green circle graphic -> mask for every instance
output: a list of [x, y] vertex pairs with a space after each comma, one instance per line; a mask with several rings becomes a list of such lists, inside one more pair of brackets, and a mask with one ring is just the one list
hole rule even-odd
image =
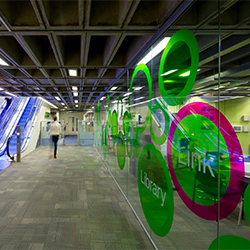
[[234, 235], [223, 235], [221, 236], [220, 236], [213, 241], [209, 247], [208, 250], [243, 250], [250, 249], [250, 241], [242, 237], [241, 237]]
[[[127, 152], [129, 159], [132, 155], [132, 145], [130, 136], [128, 136], [126, 142], [127, 148]], [[130, 151], [129, 149], [130, 147]]]
[[107, 122], [106, 125], [103, 131], [103, 140], [102, 147], [104, 160], [106, 160], [107, 156], [108, 148], [108, 126], [109, 126]]
[[173, 222], [174, 208], [174, 204], [172, 183], [168, 169], [165, 161], [161, 153], [153, 144], [148, 144], [143, 147], [139, 160], [138, 167], [138, 183], [139, 193], [143, 211], [147, 221], [150, 227], [155, 234], [162, 237], [166, 236], [170, 230]]
[[140, 153], [140, 139], [137, 133], [135, 133], [133, 139], [133, 150], [135, 157], [138, 157]]
[[[172, 158], [176, 176], [180, 185], [188, 197], [197, 203], [201, 205], [209, 206], [217, 203], [219, 199], [223, 197], [227, 189], [230, 178], [230, 161], [229, 154], [226, 143], [222, 135], [220, 133], [220, 148], [221, 152], [218, 157], [218, 127], [208, 118], [202, 115], [195, 115], [190, 115], [181, 120], [176, 129], [173, 140], [172, 147]], [[218, 198], [218, 165], [220, 163], [220, 195]]]
[[112, 118], [111, 133], [112, 137], [115, 138], [118, 133], [118, 121], [117, 114], [116, 110], [113, 110], [112, 114]]
[[[157, 102], [156, 101], [151, 109], [151, 114], [152, 114], [150, 118], [150, 132], [153, 140], [157, 145], [161, 145], [166, 141], [169, 129], [170, 124], [170, 120], [169, 116], [164, 108]], [[156, 136], [155, 132], [154, 134], [153, 121], [153, 115], [157, 109], [163, 110], [162, 111], [164, 115], [165, 121], [165, 127], [163, 132], [161, 136]]]
[[244, 193], [244, 209], [249, 226], [250, 224], [250, 185], [248, 184]]
[[178, 31], [172, 36], [163, 52], [162, 57], [160, 62], [159, 75], [159, 86], [161, 95], [170, 106], [175, 106], [183, 102], [190, 93], [196, 78], [198, 66], [199, 58], [199, 52], [197, 42], [193, 34], [188, 30], [183, 29]]
[[119, 135], [117, 139], [117, 156], [118, 164], [120, 169], [123, 170], [125, 165], [125, 142], [123, 133], [120, 130]]
[[123, 119], [123, 129], [125, 137], [127, 137], [129, 135], [130, 129], [131, 114], [127, 111], [125, 111]]
[[[145, 64], [139, 64], [135, 69], [132, 76], [130, 86], [130, 90], [128, 91], [132, 92], [132, 88], [134, 79], [136, 75], [139, 71], [143, 71], [145, 74], [147, 79], [149, 92], [149, 100], [153, 99], [152, 98], [152, 82], [149, 70]], [[136, 133], [141, 134], [145, 129], [148, 123], [150, 115], [150, 110], [149, 108], [146, 116], [145, 121], [141, 127], [136, 127], [134, 123], [132, 122], [131, 121], [132, 127]], [[129, 113], [131, 113], [130, 106], [130, 94], [129, 97]], [[148, 104], [151, 105], [150, 101]]]
[[112, 123], [111, 116], [111, 110], [108, 110], [108, 118], [109, 128], [110, 128]]

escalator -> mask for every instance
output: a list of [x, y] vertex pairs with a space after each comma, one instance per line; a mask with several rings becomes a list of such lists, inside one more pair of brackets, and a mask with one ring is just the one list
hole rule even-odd
[[[29, 98], [29, 100], [16, 126], [20, 125], [21, 129], [21, 152], [22, 152], [26, 149], [29, 140], [36, 114], [40, 106], [40, 100], [35, 98]], [[9, 137], [8, 142], [7, 149], [7, 153], [11, 159], [13, 159], [13, 155], [16, 154], [17, 143], [16, 132], [16, 127], [12, 135], [12, 136]]]
[[2, 118], [3, 117], [10, 106], [12, 101], [12, 98], [5, 98], [5, 100], [4, 98], [0, 104], [0, 121]]
[[28, 98], [15, 98], [12, 102], [10, 106], [0, 121], [0, 139], [1, 137], [0, 144], [0, 156], [1, 156], [5, 153], [7, 141], [9, 136], [11, 136], [14, 132], [18, 122], [19, 121], [26, 106], [28, 101]]

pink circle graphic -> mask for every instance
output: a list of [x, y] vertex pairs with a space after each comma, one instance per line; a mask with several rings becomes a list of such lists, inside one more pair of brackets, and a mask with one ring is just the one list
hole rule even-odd
[[[194, 102], [185, 106], [177, 113], [175, 118], [171, 125], [168, 136], [167, 151], [168, 164], [171, 176], [177, 191], [182, 200], [191, 211], [201, 218], [212, 221], [217, 221], [219, 216], [219, 220], [227, 217], [232, 213], [238, 204], [242, 194], [243, 188], [242, 182], [239, 179], [245, 175], [244, 163], [241, 146], [232, 126], [223, 114], [219, 112], [219, 110], [208, 104], [200, 102]], [[202, 205], [195, 202], [185, 193], [178, 180], [173, 166], [172, 151], [172, 145], [174, 136], [176, 129], [181, 121], [181, 120], [190, 115], [200, 115], [204, 116], [214, 123], [214, 124], [219, 130], [225, 141], [229, 153], [230, 163], [230, 177], [227, 189], [222, 198], [214, 204], [210, 205]], [[220, 123], [220, 127], [218, 127], [219, 121]], [[220, 211], [218, 214], [218, 207]]]

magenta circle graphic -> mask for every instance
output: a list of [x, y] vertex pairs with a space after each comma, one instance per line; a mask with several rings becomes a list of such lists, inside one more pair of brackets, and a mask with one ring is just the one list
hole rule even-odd
[[[244, 162], [241, 147], [238, 138], [231, 125], [224, 115], [211, 105], [200, 102], [194, 102], [183, 107], [177, 114], [174, 120], [171, 124], [168, 137], [167, 150], [168, 165], [173, 182], [179, 195], [188, 208], [194, 213], [200, 217], [207, 220], [214, 221], [218, 220], [218, 215], [219, 213], [219, 220], [225, 218], [231, 214], [237, 206], [241, 197], [243, 187], [240, 178], [245, 175]], [[210, 205], [202, 205], [194, 201], [189, 197], [181, 186], [176, 175], [174, 168], [172, 156], [172, 145], [175, 132], [182, 120], [186, 117], [191, 115], [193, 116], [198, 115], [204, 116], [210, 120], [218, 128], [221, 135], [225, 141], [229, 153], [230, 165], [230, 177], [227, 189], [221, 199], [214, 204]], [[220, 212], [218, 213], [218, 208], [219, 206]], [[218, 126], [220, 120], [220, 128]]]

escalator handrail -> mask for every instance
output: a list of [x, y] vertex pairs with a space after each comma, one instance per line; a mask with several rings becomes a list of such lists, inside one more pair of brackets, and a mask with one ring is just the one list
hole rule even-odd
[[[6, 116], [7, 118], [7, 115], [9, 111], [12, 107], [13, 106], [15, 107], [13, 108], [14, 110], [18, 102], [18, 100], [19, 99], [15, 98], [14, 99], [9, 106], [4, 115], [0, 120], [0, 125]], [[11, 115], [10, 113], [9, 117]], [[0, 132], [1, 134], [1, 129]]]
[[[27, 119], [24, 127], [20, 134], [22, 135], [26, 128], [30, 117], [32, 112], [35, 105], [37, 105], [38, 108], [36, 110], [32, 117], [31, 121], [34, 121], [34, 119], [37, 113], [40, 108], [41, 103], [40, 99], [37, 98], [35, 102], [34, 102], [31, 110]], [[26, 143], [28, 139], [28, 137], [24, 137], [26, 138], [23, 142], [21, 146], [21, 151], [22, 153], [25, 149], [24, 148], [26, 145]], [[16, 134], [11, 135], [8, 139], [9, 142], [14, 136], [15, 138]], [[9, 150], [9, 144], [7, 144], [7, 154]], [[12, 159], [10, 155], [8, 155], [11, 159]], [[32, 123], [33, 125], [33, 122]]]
[[7, 145], [6, 150], [7, 150], [7, 154], [11, 160], [14, 160], [14, 156], [11, 156], [9, 152], [9, 145], [11, 137], [9, 137], [7, 141]]
[[[16, 110], [17, 104], [21, 103], [23, 100], [24, 99], [18, 99], [16, 104], [15, 105], [13, 109], [6, 120], [0, 131], [0, 136], [3, 130], [4, 130], [8, 122], [12, 119], [12, 115], [16, 113], [14, 112], [18, 112]], [[20, 113], [22, 111], [19, 111], [19, 115]], [[4, 139], [7, 140], [7, 139], [8, 138]], [[27, 102], [26, 103], [27, 105]]]

